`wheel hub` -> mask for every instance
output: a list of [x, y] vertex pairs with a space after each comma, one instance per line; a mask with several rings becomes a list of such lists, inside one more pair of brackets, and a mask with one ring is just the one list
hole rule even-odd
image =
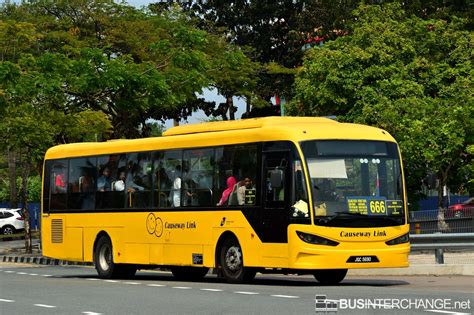
[[111, 251], [109, 247], [108, 246], [104, 246], [100, 249], [99, 256], [99, 263], [102, 270], [107, 271], [110, 267], [111, 255]]
[[10, 235], [13, 234], [13, 230], [9, 227], [6, 227], [4, 230], [4, 234], [6, 235]]
[[240, 248], [235, 246], [232, 246], [227, 250], [225, 259], [227, 267], [232, 271], [236, 271], [240, 269], [242, 265], [242, 254]]

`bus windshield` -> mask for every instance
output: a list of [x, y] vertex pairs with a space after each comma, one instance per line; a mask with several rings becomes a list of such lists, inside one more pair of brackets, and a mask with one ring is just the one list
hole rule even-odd
[[396, 143], [376, 141], [365, 141], [343, 140], [323, 141], [307, 141], [302, 143], [302, 149], [305, 156], [311, 182], [315, 221], [315, 225], [347, 227], [371, 227], [394, 226], [404, 224], [404, 208], [401, 165]]

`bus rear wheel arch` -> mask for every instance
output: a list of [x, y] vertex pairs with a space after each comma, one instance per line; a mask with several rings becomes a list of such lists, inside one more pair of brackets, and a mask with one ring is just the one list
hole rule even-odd
[[110, 237], [105, 233], [101, 233], [98, 237], [94, 247], [94, 264], [98, 274], [100, 278], [110, 279], [113, 278], [126, 278], [133, 277], [137, 271], [137, 267], [135, 265], [127, 264], [118, 264], [114, 263], [113, 258], [113, 250], [112, 243]]
[[323, 285], [334, 285], [340, 283], [345, 277], [347, 273], [348, 269], [323, 269], [319, 270], [314, 270], [313, 275], [317, 281]]
[[244, 257], [242, 249], [236, 237], [232, 235], [228, 235], [219, 242], [217, 261], [221, 276], [229, 283], [242, 283], [249, 282], [256, 276], [256, 269], [254, 268], [245, 267], [244, 262]]

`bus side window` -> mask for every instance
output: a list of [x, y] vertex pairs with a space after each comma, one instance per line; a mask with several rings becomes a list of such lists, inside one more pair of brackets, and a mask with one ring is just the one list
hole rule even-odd
[[68, 202], [68, 208], [72, 209], [94, 210], [95, 206], [95, 194], [96, 170], [96, 158], [76, 158], [70, 160], [69, 168], [68, 187], [69, 191]]
[[[253, 206], [257, 204], [257, 184], [258, 165], [257, 144], [249, 144], [251, 145], [227, 146], [216, 150], [215, 188], [214, 201], [218, 206]], [[234, 187], [229, 187], [229, 183], [231, 183], [235, 181]]]
[[153, 152], [153, 170], [154, 174], [153, 185], [153, 195], [154, 207], [163, 208], [180, 207], [181, 203], [181, 180], [182, 174], [181, 170], [182, 158], [182, 150], [171, 150], [168, 151]]
[[68, 189], [67, 185], [68, 171], [68, 160], [64, 159], [65, 160], [59, 160], [54, 162], [51, 169], [50, 176], [51, 197], [50, 202], [50, 209], [54, 211], [58, 209], [67, 209], [67, 195]]
[[189, 207], [192, 206], [211, 206], [213, 202], [213, 180], [214, 158], [214, 149], [199, 149], [185, 150], [183, 156], [183, 170], [181, 188], [181, 205]]
[[[113, 155], [98, 156], [97, 161], [97, 165], [96, 169], [97, 173], [94, 188], [95, 186], [96, 192], [95, 199], [96, 209], [120, 209], [125, 207], [125, 196], [124, 191], [116, 190], [116, 188], [120, 186], [118, 182], [120, 179], [120, 173], [125, 170], [125, 154], [119, 155], [115, 154]], [[83, 176], [81, 183], [81, 188], [85, 188], [83, 180], [88, 179]]]
[[149, 152], [143, 153], [131, 153], [127, 154], [127, 168], [125, 178], [125, 189], [127, 201], [126, 203], [126, 207], [131, 208], [146, 208], [150, 206], [152, 194], [151, 190], [152, 186], [152, 176], [153, 172], [152, 167], [151, 156]]

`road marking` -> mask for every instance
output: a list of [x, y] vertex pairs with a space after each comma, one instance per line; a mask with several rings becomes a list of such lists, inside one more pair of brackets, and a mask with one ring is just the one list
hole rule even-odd
[[104, 280], [104, 282], [115, 283], [119, 282], [120, 281], [114, 280]]
[[138, 285], [141, 283], [135, 282], [124, 282], [124, 284], [134, 285]]
[[204, 289], [199, 289], [203, 291], [217, 292], [221, 292], [224, 290], [218, 289], [214, 289], [202, 288]]
[[49, 305], [43, 304], [34, 304], [34, 306], [36, 306], [46, 308], [56, 308], [56, 306]]
[[102, 313], [99, 313], [87, 311], [88, 312], [82, 312], [82, 314], [93, 315], [102, 315]]
[[5, 273], [14, 273], [14, 271], [5, 271]]
[[27, 275], [33, 276], [37, 276], [39, 274], [31, 273]]
[[254, 292], [240, 291], [234, 291], [234, 293], [239, 294], [251, 295], [255, 295], [259, 294], [258, 292]]
[[282, 295], [271, 295], [272, 297], [287, 298], [299, 298], [299, 296]]
[[44, 274], [40, 276], [44, 277], [50, 277], [53, 275]]
[[147, 284], [147, 286], [154, 287], [164, 287], [167, 285], [159, 284]]
[[22, 272], [17, 272], [17, 274], [21, 275], [25, 275], [28, 273]]
[[86, 280], [95, 281], [99, 280], [101, 279], [95, 278], [86, 278]]
[[439, 310], [424, 310], [427, 312], [442, 313], [446, 314], [459, 315], [469, 315], [470, 313], [455, 312], [451, 311]]
[[171, 288], [178, 289], [191, 289], [191, 287], [173, 287]]
[[0, 299], [0, 302], [6, 302], [10, 303], [15, 302], [14, 300]]

